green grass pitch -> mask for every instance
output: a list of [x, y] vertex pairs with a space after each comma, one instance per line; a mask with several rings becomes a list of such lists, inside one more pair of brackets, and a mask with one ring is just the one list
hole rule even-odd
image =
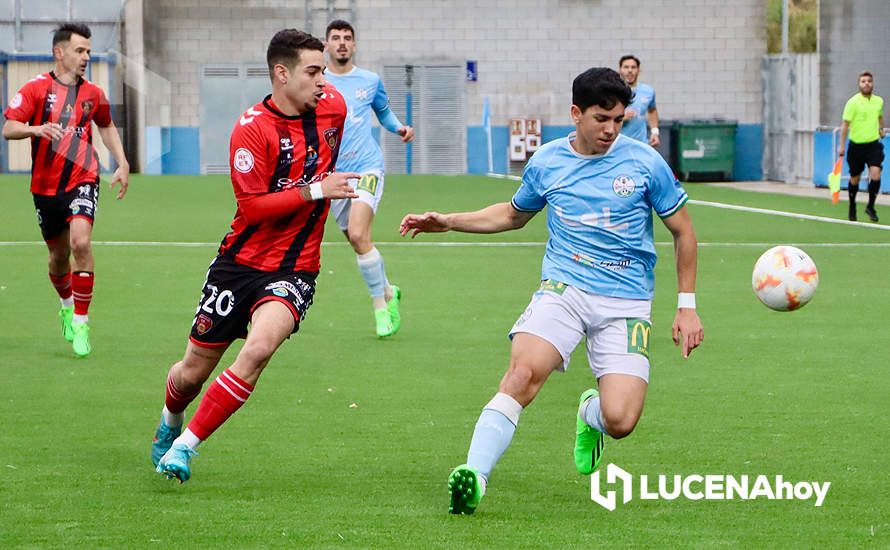
[[[554, 375], [522, 419], [512, 445], [495, 471], [488, 492], [475, 516], [449, 517], [446, 478], [451, 468], [464, 461], [474, 423], [506, 368], [510, 348], [505, 334], [536, 288], [546, 231], [543, 213], [520, 232], [483, 236], [458, 234], [424, 235], [413, 241], [397, 236], [397, 223], [407, 211], [474, 209], [511, 198], [516, 182], [476, 177], [390, 176], [374, 232], [392, 280], [404, 289], [403, 330], [389, 341], [375, 339], [370, 304], [351, 250], [329, 219], [316, 300], [299, 334], [283, 345], [264, 373], [250, 402], [199, 449], [191, 481], [180, 486], [153, 473], [148, 448], [162, 405], [166, 369], [182, 354], [205, 272], [234, 211], [231, 187], [225, 177], [133, 177], [129, 195], [118, 203], [105, 186], [95, 232], [96, 288], [91, 313], [93, 355], [78, 361], [57, 331], [57, 299], [46, 277], [46, 252], [40, 240], [25, 176], [0, 177], [0, 378], [0, 547], [304, 547], [308, 548], [733, 547], [861, 547], [890, 545], [888, 379], [887, 329], [890, 316], [890, 232], [689, 204], [700, 241], [698, 303], [706, 334], [704, 345], [685, 362], [670, 340], [676, 288], [669, 234], [657, 220], [657, 295], [653, 310], [652, 381], [643, 418], [629, 439], [607, 441], [605, 460], [635, 474], [782, 474], [787, 480], [832, 482], [824, 505], [788, 500], [633, 500], [611, 513], [591, 501], [589, 480], [575, 473], [571, 455], [577, 395], [593, 383], [584, 355], [577, 352], [569, 372]], [[808, 252], [820, 268], [820, 287], [811, 304], [793, 313], [770, 312], [751, 294], [750, 275], [755, 258], [774, 244], [796, 244]], [[693, 199], [843, 218], [847, 205], [816, 199], [763, 194], [692, 184], [686, 186]], [[501, 243], [506, 246], [431, 246], [446, 243]]]

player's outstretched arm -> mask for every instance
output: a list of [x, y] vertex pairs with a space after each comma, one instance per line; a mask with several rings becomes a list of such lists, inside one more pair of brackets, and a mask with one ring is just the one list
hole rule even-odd
[[517, 210], [508, 202], [494, 204], [480, 210], [470, 212], [443, 214], [436, 212], [429, 212], [422, 214], [409, 214], [404, 217], [400, 225], [400, 233], [403, 237], [410, 232], [412, 238], [421, 233], [427, 233], [453, 231], [472, 233], [494, 233], [521, 228], [534, 216], [535, 212], [522, 212]]
[[[669, 217], [662, 220], [673, 236], [676, 259], [676, 265], [679, 293], [695, 293], [697, 263], [697, 240], [691, 218], [685, 206]], [[675, 344], [681, 347], [682, 357], [687, 358], [692, 351], [701, 344], [704, 338], [703, 327], [695, 307], [678, 307], [672, 326], [672, 337]]]
[[273, 193], [265, 193], [243, 196], [238, 198], [239, 210], [248, 224], [252, 225], [290, 215], [303, 205], [318, 200], [344, 198], [357, 198], [354, 190], [349, 182], [360, 177], [360, 174], [349, 172], [338, 172], [330, 175], [321, 182]]

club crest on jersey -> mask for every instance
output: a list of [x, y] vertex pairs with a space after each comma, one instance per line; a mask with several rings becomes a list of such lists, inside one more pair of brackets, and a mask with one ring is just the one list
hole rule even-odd
[[355, 94], [356, 99], [361, 100], [365, 100], [369, 97], [370, 93], [371, 92], [367, 89], [359, 88], [360, 89], [356, 89]]
[[203, 314], [199, 314], [196, 320], [195, 325], [196, 330], [198, 334], [202, 335], [212, 328], [213, 322], [211, 318]]
[[614, 179], [612, 183], [613, 190], [617, 196], [624, 198], [629, 197], [635, 190], [635, 182], [630, 176], [624, 175], [620, 175]]
[[9, 104], [9, 108], [14, 109], [15, 109], [21, 106], [23, 99], [21, 93], [17, 93], [12, 99]]
[[245, 148], [240, 148], [235, 151], [232, 162], [232, 166], [239, 172], [244, 173], [249, 173], [252, 169], [254, 165], [254, 158], [251, 152]]
[[339, 129], [335, 127], [326, 129], [323, 133], [326, 142], [331, 149], [337, 148], [338, 140]]
[[82, 111], [84, 116], [88, 116], [92, 110], [94, 106], [94, 102], [90, 100], [87, 100], [82, 102]]

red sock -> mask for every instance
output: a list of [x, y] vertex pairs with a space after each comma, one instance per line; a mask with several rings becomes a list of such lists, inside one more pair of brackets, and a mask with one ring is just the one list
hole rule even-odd
[[166, 388], [165, 404], [168, 411], [175, 414], [183, 412], [187, 407], [197, 396], [201, 390], [200, 385], [193, 393], [185, 393], [178, 390], [173, 382], [172, 373], [168, 373]]
[[70, 271], [62, 275], [55, 275], [49, 272], [49, 277], [60, 298], [65, 299], [71, 298], [72, 294], [72, 276]]
[[94, 278], [93, 272], [83, 271], [76, 271], [72, 279], [72, 284], [75, 308], [73, 314], [80, 315], [87, 315], [93, 292]]
[[197, 436], [203, 442], [236, 411], [242, 406], [250, 396], [254, 387], [233, 374], [230, 369], [226, 369], [209, 386], [188, 426], [189, 430]]

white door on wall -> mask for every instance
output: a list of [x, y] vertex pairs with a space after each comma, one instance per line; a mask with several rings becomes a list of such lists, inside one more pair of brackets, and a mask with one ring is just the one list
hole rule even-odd
[[236, 121], [246, 109], [261, 101], [271, 90], [268, 68], [264, 65], [213, 64], [201, 67], [200, 86], [200, 164], [202, 174], [229, 174], [228, 160], [230, 135]]
[[820, 104], [819, 91], [819, 54], [765, 55], [762, 60], [763, 90], [764, 140], [763, 165], [764, 178], [789, 183], [812, 183], [814, 157], [813, 150], [814, 133], [819, 123]]
[[420, 64], [410, 65], [385, 65], [382, 76], [393, 110], [403, 123], [408, 124], [408, 99], [410, 94], [410, 124], [415, 128], [415, 139], [409, 151], [397, 136], [383, 129], [381, 142], [385, 158], [385, 170], [390, 173], [462, 174], [466, 172], [466, 105], [465, 88], [466, 68], [460, 63]]

